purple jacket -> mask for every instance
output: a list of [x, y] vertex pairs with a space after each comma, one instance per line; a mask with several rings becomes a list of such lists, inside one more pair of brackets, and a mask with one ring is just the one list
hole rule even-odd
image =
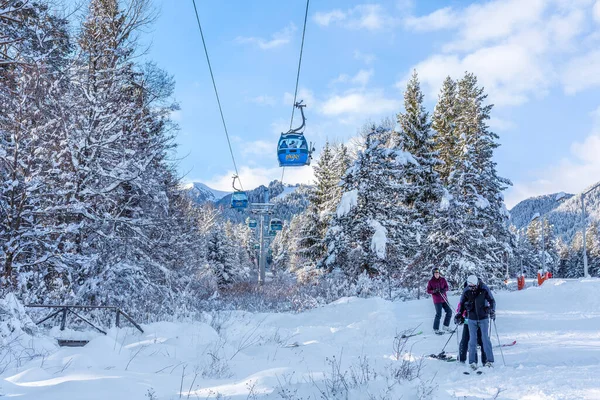
[[427, 293], [431, 294], [433, 299], [434, 304], [442, 303], [446, 302], [440, 293], [434, 293], [436, 289], [439, 289], [441, 293], [445, 294], [449, 288], [447, 282], [445, 278], [441, 277], [437, 279], [433, 276], [428, 283], [427, 288]]

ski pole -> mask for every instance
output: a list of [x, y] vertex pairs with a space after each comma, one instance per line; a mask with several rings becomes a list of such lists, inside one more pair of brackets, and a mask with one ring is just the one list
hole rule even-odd
[[500, 346], [500, 350], [502, 357], [504, 365], [505, 367], [506, 365], [502, 349], [502, 344], [500, 343], [499, 336], [497, 331], [497, 327], [494, 318], [493, 322], [497, 337], [498, 342]]
[[[449, 302], [445, 293], [440, 293], [440, 294], [448, 307], [449, 307], [451, 311], [450, 312], [451, 316], [453, 313], [454, 309], [450, 303]], [[458, 338], [458, 335], [457, 336]]]
[[453, 331], [452, 331], [450, 336], [443, 348], [441, 352], [438, 354], [443, 354], [445, 349], [449, 342], [452, 337], [458, 328], [458, 326], [457, 325]]
[[445, 293], [440, 293], [440, 295], [441, 295], [443, 299], [446, 303], [451, 309], [451, 310], [455, 310], [454, 309], [450, 303], [449, 302]]

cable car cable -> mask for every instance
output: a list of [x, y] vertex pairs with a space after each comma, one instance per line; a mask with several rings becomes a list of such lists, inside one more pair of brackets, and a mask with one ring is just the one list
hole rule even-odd
[[300, 52], [298, 67], [297, 72], [296, 84], [295, 88], [294, 99], [292, 107], [292, 111], [290, 123], [290, 130], [292, 129], [293, 117], [294, 117], [295, 107], [297, 96], [301, 66], [305, 36], [307, 20], [309, 5], [310, 0], [307, 0], [305, 15]]
[[[290, 131], [292, 128], [294, 115], [298, 89], [301, 66], [305, 36], [307, 22], [307, 18], [310, 0], [307, 0], [305, 14], [302, 37], [300, 53], [297, 74], [295, 90], [291, 116], [290, 125]], [[283, 167], [281, 179], [281, 183], [283, 184], [283, 180], [285, 169], [285, 167]]]
[[221, 104], [210, 61], [200, 21], [199, 16], [197, 9], [195, 0], [192, 0], [198, 25], [200, 32], [204, 49], [215, 93], [220, 113], [228, 144], [234, 167], [236, 175], [238, 176], [238, 181], [243, 192], [243, 186], [239, 177], [238, 169], [236, 163], [231, 144]]

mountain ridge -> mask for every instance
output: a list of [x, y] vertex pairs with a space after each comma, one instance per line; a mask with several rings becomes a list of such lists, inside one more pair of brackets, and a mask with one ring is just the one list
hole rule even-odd
[[[581, 230], [582, 226], [581, 213], [581, 199], [582, 193], [600, 184], [600, 181], [589, 186], [579, 193], [573, 194], [563, 192], [531, 197], [520, 202], [509, 211], [511, 216], [511, 224], [518, 229], [522, 229], [527, 227], [533, 217], [537, 214], [547, 219], [550, 224], [554, 226], [554, 232], [563, 239], [570, 242], [576, 233]], [[587, 222], [592, 221], [600, 221], [600, 185], [585, 196]]]

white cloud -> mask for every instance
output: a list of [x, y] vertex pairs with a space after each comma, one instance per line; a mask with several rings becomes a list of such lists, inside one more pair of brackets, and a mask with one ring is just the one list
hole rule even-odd
[[318, 11], [313, 17], [316, 23], [322, 26], [329, 26], [330, 23], [338, 21], [341, 21], [345, 19], [347, 15], [340, 10], [336, 9], [329, 12], [323, 13]]
[[340, 75], [331, 81], [330, 84], [331, 85], [339, 83], [345, 83], [349, 81], [350, 80], [350, 76], [347, 74], [340, 74]]
[[507, 192], [506, 203], [509, 208], [528, 197], [562, 191], [574, 193], [578, 193], [591, 184], [599, 181], [600, 173], [600, 131], [600, 106], [591, 114], [595, 121], [594, 128], [591, 134], [582, 142], [574, 142], [570, 147], [570, 156], [562, 159], [555, 164], [538, 171], [538, 178], [531, 182], [518, 182]]
[[240, 36], [236, 38], [236, 43], [247, 44], [255, 44], [260, 48], [264, 50], [272, 49], [286, 44], [290, 42], [293, 34], [297, 30], [296, 26], [292, 23], [291, 23], [282, 30], [273, 34], [270, 40], [254, 37], [242, 37]]
[[474, 4], [466, 8], [461, 14], [462, 15], [458, 38], [445, 46], [446, 51], [458, 50], [469, 51], [495, 40], [502, 40], [514, 33], [530, 27], [534, 24], [539, 23], [542, 18], [547, 2], [543, 0], [528, 0], [525, 8], [522, 0], [498, 0], [482, 4]]
[[[268, 185], [272, 180], [281, 180], [282, 171], [280, 167], [266, 168], [254, 168], [247, 166], [243, 166], [238, 170], [242, 185], [244, 190], [251, 190], [261, 185]], [[310, 184], [314, 181], [314, 175], [313, 168], [309, 166], [295, 168], [286, 168], [283, 180], [285, 184], [295, 184], [297, 183]], [[232, 190], [231, 181], [235, 171], [227, 171], [224, 175], [216, 176], [205, 182], [210, 187], [217, 190], [228, 191]], [[273, 149], [272, 154], [273, 164], [277, 166], [277, 158], [276, 153]]]
[[594, 20], [598, 23], [600, 23], [600, 0], [596, 0], [596, 1], [593, 7], [593, 16]]
[[[312, 108], [314, 109], [317, 105], [317, 101], [312, 91], [305, 88], [300, 88], [297, 96], [296, 101], [303, 100], [306, 107], [305, 111], [309, 110]], [[285, 92], [283, 100], [285, 105], [289, 105], [291, 113], [291, 108], [293, 104], [294, 98], [294, 93]]]
[[354, 54], [354, 58], [363, 62], [366, 64], [370, 64], [374, 62], [376, 60], [376, 56], [374, 54], [364, 53], [361, 52], [355, 49]]
[[257, 155], [262, 156], [271, 153], [275, 153], [277, 146], [276, 140], [271, 141], [260, 140], [256, 141], [243, 143], [245, 144], [242, 147], [242, 153], [244, 156], [251, 155]]
[[347, 74], [341, 74], [330, 83], [331, 84], [344, 83], [348, 83], [357, 84], [360, 86], [366, 86], [370, 80], [370, 79], [374, 73], [374, 69], [366, 70], [360, 69], [356, 75], [352, 77]]
[[261, 95], [248, 99], [249, 102], [255, 103], [260, 105], [264, 105], [273, 106], [277, 104], [277, 102], [275, 98], [270, 96], [265, 95]]
[[403, 25], [408, 29], [424, 32], [429, 31], [435, 31], [445, 29], [458, 27], [461, 21], [459, 17], [451, 7], [444, 7], [446, 8], [439, 9], [425, 16], [418, 17], [412, 16], [406, 18]]
[[328, 12], [317, 12], [313, 17], [316, 23], [323, 26], [328, 26], [334, 23], [338, 23], [346, 28], [353, 29], [364, 29], [372, 31], [383, 30], [397, 26], [400, 22], [397, 18], [393, 17], [378, 4], [362, 4], [348, 10], [344, 11], [338, 9]]
[[[440, 53], [431, 55], [410, 69], [416, 68], [428, 94], [436, 98], [443, 79], [449, 75], [454, 78], [459, 78], [467, 71], [475, 73], [490, 97], [490, 101], [498, 106], [518, 106], [534, 98], [546, 96], [552, 86], [562, 83], [567, 93], [575, 93], [588, 87], [600, 84], [600, 51], [592, 51], [587, 54], [581, 54], [582, 48], [591, 46], [597, 48], [593, 34], [588, 28], [590, 1], [529, 0], [525, 9], [521, 0], [497, 0], [482, 4], [474, 4], [460, 10], [448, 7], [439, 9], [428, 15], [419, 17], [411, 17], [405, 20], [405, 25], [416, 30], [428, 30], [451, 29], [457, 32], [450, 36], [456, 38], [443, 44]], [[396, 85], [403, 90], [407, 75]]]
[[[490, 101], [498, 106], [513, 106], [523, 104], [532, 96], [540, 96], [546, 93], [551, 83], [548, 79], [553, 76], [553, 72], [540, 65], [536, 55], [517, 45], [501, 45], [481, 49], [464, 57], [456, 55], [447, 55], [437, 54], [421, 62], [414, 67], [418, 72], [420, 80], [430, 99], [436, 99], [444, 79], [449, 75], [454, 79], [460, 79], [466, 71], [473, 72], [478, 78], [480, 85], [484, 86], [490, 97]], [[404, 90], [409, 73], [395, 85], [400, 89]]]
[[346, 114], [352, 114], [363, 117], [368, 116], [381, 115], [397, 111], [400, 105], [399, 99], [386, 98], [382, 91], [369, 91], [367, 92], [351, 92], [341, 95], [333, 95], [325, 101], [320, 109], [321, 114], [332, 116], [338, 116]]
[[360, 70], [351, 80], [351, 82], [363, 86], [367, 85], [374, 72], [373, 69], [369, 69], [371, 70]]
[[515, 127], [514, 123], [508, 120], [502, 118], [496, 117], [492, 117], [488, 120], [488, 124], [490, 128], [494, 131], [508, 131], [514, 128]]
[[587, 88], [593, 86], [600, 86], [600, 50], [594, 50], [589, 53], [571, 60], [566, 67], [563, 76], [563, 83], [565, 88], [565, 92], [569, 94], [574, 94]]

